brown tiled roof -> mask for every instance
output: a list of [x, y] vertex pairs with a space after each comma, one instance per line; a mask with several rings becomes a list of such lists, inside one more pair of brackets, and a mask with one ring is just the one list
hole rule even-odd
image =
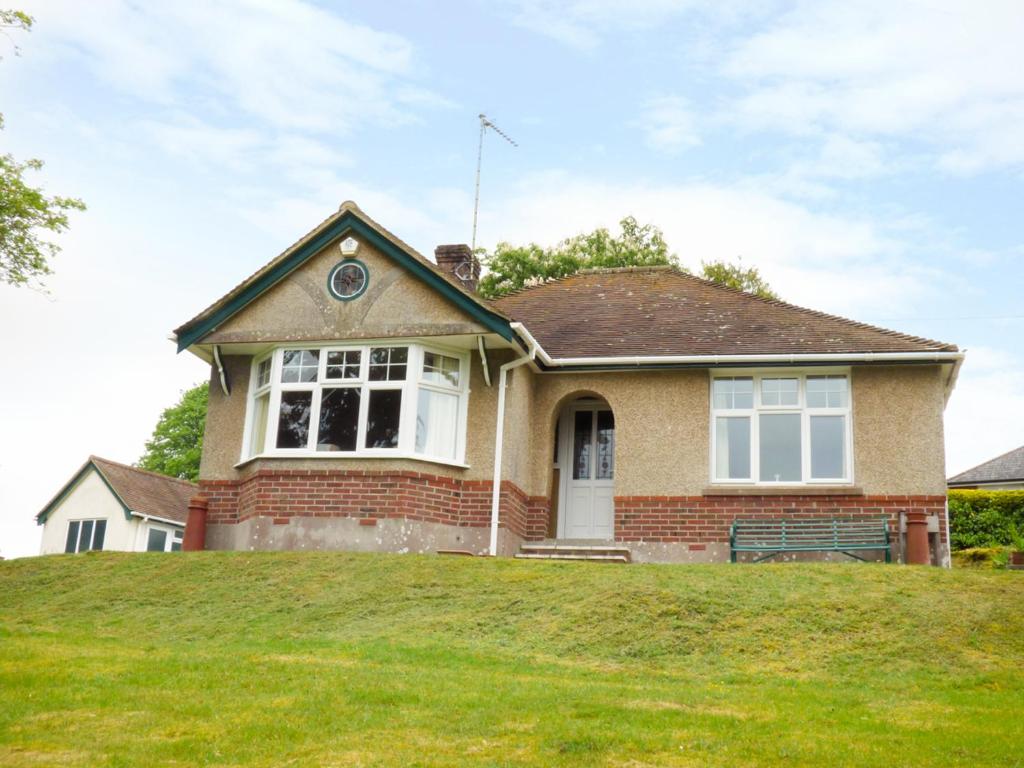
[[184, 524], [187, 520], [189, 499], [197, 493], [197, 486], [189, 481], [169, 477], [91, 455], [90, 461], [104, 477], [116, 493], [132, 512], [166, 519]]
[[954, 476], [947, 481], [950, 486], [959, 485], [967, 485], [1016, 481], [1024, 481], [1024, 445]]
[[957, 351], [956, 346], [888, 330], [774, 300], [768, 300], [666, 267], [644, 267], [587, 271], [522, 290], [494, 301], [496, 307], [515, 321], [522, 322], [552, 358], [620, 357], [639, 356]]

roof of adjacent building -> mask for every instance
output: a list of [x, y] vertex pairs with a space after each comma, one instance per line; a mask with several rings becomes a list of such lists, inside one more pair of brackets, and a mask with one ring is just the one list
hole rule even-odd
[[960, 485], [970, 485], [1016, 481], [1024, 481], [1024, 445], [949, 478], [948, 482], [949, 486]]
[[79, 481], [91, 469], [97, 472], [122, 506], [126, 515], [140, 515], [183, 524], [187, 521], [189, 499], [197, 493], [197, 486], [190, 481], [170, 477], [91, 455], [87, 461], [43, 509], [36, 517], [38, 522], [43, 523], [51, 511], [62, 502]]
[[492, 302], [501, 312], [522, 323], [552, 358], [621, 357], [637, 356], [958, 351], [957, 346], [881, 328], [751, 294], [684, 273], [676, 268], [666, 266], [589, 270], [520, 290]]

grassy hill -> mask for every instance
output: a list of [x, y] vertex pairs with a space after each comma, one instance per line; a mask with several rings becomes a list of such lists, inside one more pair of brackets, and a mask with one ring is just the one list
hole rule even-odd
[[977, 765], [1024, 766], [1024, 574], [860, 565], [628, 566], [326, 553], [198, 553], [185, 555], [94, 553], [0, 562], [0, 766], [136, 766], [194, 765], [299, 766], [521, 766]]

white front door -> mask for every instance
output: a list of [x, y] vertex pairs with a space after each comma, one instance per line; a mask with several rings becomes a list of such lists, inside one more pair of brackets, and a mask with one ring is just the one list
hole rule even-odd
[[563, 468], [562, 513], [559, 520], [558, 538], [577, 539], [612, 539], [614, 535], [614, 505], [613, 496], [615, 429], [613, 412], [605, 404], [577, 404], [567, 409], [560, 427], [561, 443], [560, 464]]

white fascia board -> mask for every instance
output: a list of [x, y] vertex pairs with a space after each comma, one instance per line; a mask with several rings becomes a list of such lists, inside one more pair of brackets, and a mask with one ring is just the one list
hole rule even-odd
[[133, 516], [141, 518], [144, 521], [153, 521], [180, 528], [185, 528], [185, 523], [139, 512], [133, 510], [129, 513]]

